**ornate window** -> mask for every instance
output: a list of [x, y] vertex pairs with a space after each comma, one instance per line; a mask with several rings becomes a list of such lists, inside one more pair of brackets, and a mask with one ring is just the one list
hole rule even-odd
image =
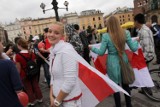
[[152, 0], [151, 5], [151, 10], [159, 9], [158, 8], [158, 0]]

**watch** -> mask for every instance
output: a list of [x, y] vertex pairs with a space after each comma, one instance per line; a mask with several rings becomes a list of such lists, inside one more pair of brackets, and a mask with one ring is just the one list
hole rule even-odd
[[61, 102], [60, 102], [55, 99], [54, 102], [55, 107], [56, 106], [60, 106], [61, 104]]

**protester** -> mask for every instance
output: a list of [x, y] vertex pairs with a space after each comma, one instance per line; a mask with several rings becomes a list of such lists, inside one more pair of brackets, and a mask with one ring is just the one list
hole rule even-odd
[[4, 50], [4, 51], [9, 58], [9, 59], [13, 60], [13, 54], [14, 56], [13, 49], [13, 44], [9, 44], [11, 43], [7, 44]]
[[37, 49], [44, 58], [42, 58], [42, 57], [38, 55], [37, 58], [38, 72], [39, 72], [38, 76], [39, 74], [38, 81], [40, 77], [40, 72], [41, 64], [43, 66], [44, 70], [44, 75], [48, 85], [49, 88], [50, 84], [50, 78], [49, 67], [48, 62], [47, 64], [45, 60], [47, 60], [49, 56], [50, 52], [49, 51], [51, 45], [50, 44], [48, 41], [47, 35], [48, 33], [48, 28], [45, 28], [44, 31], [43, 37], [44, 35], [44, 37], [42, 41], [38, 43], [38, 47], [37, 46], [35, 47], [33, 48], [37, 48], [36, 47], [38, 48]]
[[156, 22], [157, 21], [153, 21], [151, 28], [151, 30], [153, 33], [154, 44], [155, 48], [156, 60], [153, 64], [155, 65], [156, 64], [160, 64], [160, 28]]
[[[130, 49], [134, 52], [138, 49], [138, 42], [136, 41], [132, 41], [129, 31], [126, 31], [122, 29], [117, 18], [114, 16], [110, 16], [106, 24], [107, 24], [107, 27], [108, 33], [106, 33], [102, 36], [102, 40], [101, 44], [100, 49], [94, 48], [96, 47], [89, 46], [90, 49], [95, 53], [100, 55], [104, 55], [107, 49], [108, 49], [107, 66], [107, 73], [110, 79], [112, 80], [119, 85], [122, 84], [122, 87], [130, 94], [131, 94], [129, 86], [129, 84], [124, 84], [121, 76], [121, 67], [119, 61], [119, 56], [122, 56], [125, 63], [129, 63], [128, 60], [128, 58], [125, 52], [125, 43], [127, 43]], [[114, 94], [114, 99], [115, 101], [116, 107], [121, 107], [120, 94], [119, 92], [118, 92]], [[125, 95], [126, 105], [126, 107], [132, 107], [131, 103], [131, 99], [129, 96]]]
[[85, 31], [81, 31], [79, 34], [80, 37], [84, 48], [83, 50], [84, 52], [83, 51], [84, 55], [83, 53], [83, 58], [90, 64], [91, 59], [89, 55], [89, 50], [88, 45], [89, 45], [87, 37], [87, 32]]
[[85, 31], [81, 31], [78, 24], [74, 24], [74, 28], [79, 35], [80, 38], [83, 45], [83, 56], [82, 57], [89, 63], [90, 63], [89, 50], [88, 45], [89, 45], [87, 37], [87, 32]]
[[96, 40], [97, 42], [96, 38], [97, 40], [96, 31], [95, 29], [92, 29], [91, 32], [92, 33], [87, 36], [89, 44], [96, 44]]
[[67, 40], [71, 45], [72, 43], [72, 45], [79, 55], [83, 56], [84, 52], [84, 48], [80, 37], [79, 35], [79, 31], [78, 33], [79, 30], [76, 30], [73, 25], [68, 24], [66, 25], [65, 26], [65, 30], [66, 34], [68, 37], [67, 36], [68, 40]]
[[16, 54], [15, 59], [16, 65], [20, 75], [21, 79], [23, 83], [24, 87], [25, 90], [28, 95], [29, 99], [29, 104], [30, 106], [34, 106], [37, 100], [37, 102], [42, 102], [42, 95], [37, 79], [38, 81], [37, 77], [38, 79], [38, 75], [33, 76], [35, 77], [29, 78], [27, 77], [26, 72], [25, 70], [27, 66], [27, 62], [25, 58], [29, 59], [30, 60], [35, 61], [35, 57], [34, 53], [30, 52], [29, 52], [28, 48], [28, 44], [27, 41], [26, 41], [23, 39], [19, 39], [17, 42], [18, 49], [21, 50], [20, 53]]
[[20, 51], [17, 46], [17, 42], [20, 38], [21, 40], [21, 37], [16, 37], [14, 40], [15, 43], [13, 47], [12, 48], [14, 53], [16, 54], [20, 52]]
[[72, 58], [67, 54], [60, 52], [67, 48], [68, 48], [72, 49], [69, 51], [75, 51], [73, 47], [68, 43], [63, 41], [64, 37], [64, 27], [62, 23], [56, 22], [49, 28], [48, 39], [51, 45], [52, 45], [50, 57], [50, 72], [51, 70], [50, 96], [51, 107], [59, 107], [60, 105], [63, 107], [81, 107], [81, 92], [80, 85], [78, 77], [78, 62], [73, 58]]
[[1, 40], [1, 37], [0, 40], [0, 87], [1, 85], [0, 92], [0, 107], [22, 107], [22, 106], [17, 96], [18, 93], [22, 91], [23, 87], [21, 82], [20, 77], [14, 63], [13, 62], [9, 60], [3, 59], [2, 55], [3, 47]]
[[145, 59], [147, 64], [153, 60], [154, 58], [154, 53], [155, 55], [154, 50], [154, 45], [153, 34], [151, 30], [145, 25], [145, 17], [144, 15], [140, 13], [141, 14], [137, 14], [134, 18], [135, 27], [137, 28], [138, 32], [139, 42], [142, 48], [142, 49], [144, 56]]

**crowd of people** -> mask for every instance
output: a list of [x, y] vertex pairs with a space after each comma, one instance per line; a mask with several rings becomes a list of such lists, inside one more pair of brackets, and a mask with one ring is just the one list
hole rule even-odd
[[[120, 86], [130, 94], [131, 94], [131, 89], [128, 84], [124, 84], [122, 79], [121, 66], [119, 62], [119, 56], [121, 56], [125, 62], [125, 63], [129, 63], [128, 58], [125, 52], [125, 44], [129, 44], [128, 45], [131, 51], [135, 52], [138, 48], [138, 44], [141, 45], [144, 57], [147, 64], [154, 59], [156, 54], [156, 61], [154, 64], [160, 64], [159, 47], [159, 36], [160, 28], [155, 21], [151, 26], [146, 24], [144, 14], [137, 14], [134, 18], [135, 25], [136, 29], [135, 37], [139, 37], [134, 40], [131, 39], [131, 35], [129, 31], [121, 28], [118, 19], [114, 16], [110, 16], [106, 22], [107, 28], [107, 33], [103, 34], [100, 49], [95, 48], [92, 44], [96, 44], [97, 42], [96, 29], [92, 29], [88, 32], [84, 30], [80, 30], [78, 23], [73, 25], [67, 24], [65, 25], [59, 22], [56, 22], [49, 27], [44, 29], [44, 32], [42, 40], [37, 36], [34, 36], [30, 42], [23, 39], [19, 37], [15, 38], [15, 44], [8, 44], [3, 52], [3, 48], [2, 41], [0, 41], [0, 84], [3, 88], [0, 88], [0, 102], [1, 100], [0, 106], [5, 107], [23, 107], [18, 100], [17, 93], [22, 91], [26, 92], [29, 98], [28, 106], [33, 106], [37, 103], [43, 103], [43, 98], [41, 90], [39, 86], [39, 82], [41, 71], [41, 64], [44, 69], [44, 74], [47, 85], [50, 90], [50, 103], [51, 107], [81, 107], [82, 97], [82, 92], [78, 75], [78, 62], [73, 58], [68, 55], [65, 51], [78, 53], [82, 57], [90, 64], [91, 60], [89, 53], [91, 51], [99, 55], [104, 55], [107, 49], [108, 51], [108, 56], [106, 62], [107, 69], [107, 73], [110, 79]], [[114, 93], [114, 98], [116, 107], [121, 107], [120, 92]], [[125, 95], [126, 107], [132, 107], [131, 98], [130, 96]], [[34, 74], [29, 74], [29, 69], [36, 73]]]

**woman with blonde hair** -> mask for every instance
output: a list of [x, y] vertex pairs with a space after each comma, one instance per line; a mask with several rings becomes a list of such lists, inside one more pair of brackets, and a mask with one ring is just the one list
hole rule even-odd
[[[122, 86], [130, 95], [130, 91], [129, 84], [123, 84], [121, 74], [121, 67], [119, 61], [119, 56], [122, 57], [125, 62], [125, 63], [129, 63], [128, 60], [128, 58], [125, 52], [125, 43], [127, 43], [129, 47], [133, 52], [137, 51], [138, 47], [138, 42], [136, 41], [132, 41], [130, 34], [130, 32], [126, 30], [122, 29], [117, 18], [114, 16], [110, 16], [106, 24], [107, 24], [107, 29], [108, 33], [103, 34], [100, 49], [95, 48], [91, 46], [88, 47], [95, 53], [101, 55], [105, 54], [105, 53], [108, 48], [107, 66], [107, 73], [110, 79], [112, 80], [119, 85], [122, 84]], [[114, 96], [116, 107], [121, 107], [120, 94], [119, 92], [118, 92], [114, 94]], [[131, 99], [129, 96], [125, 95], [126, 105], [128, 107], [132, 107], [131, 103]]]
[[63, 24], [59, 22], [55, 22], [54, 24], [49, 27], [49, 31], [47, 36], [49, 41], [52, 46], [50, 53], [50, 72], [51, 76], [50, 89], [50, 97], [51, 107], [81, 107], [81, 98], [82, 94], [79, 81], [78, 74], [78, 63], [74, 58], [69, 55], [65, 53], [62, 53], [65, 51], [66, 53], [66, 50], [70, 52], [71, 53], [72, 51], [76, 52], [71, 44], [68, 43], [63, 40], [65, 39], [64, 32], [64, 26]]

